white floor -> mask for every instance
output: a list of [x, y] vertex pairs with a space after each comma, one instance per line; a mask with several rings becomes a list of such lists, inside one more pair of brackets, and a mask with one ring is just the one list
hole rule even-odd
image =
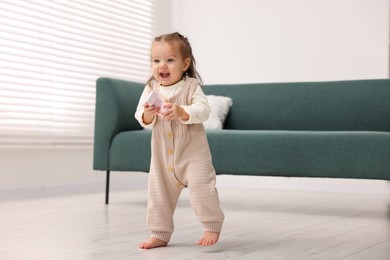
[[2, 201], [0, 205], [0, 260], [33, 259], [200, 259], [369, 259], [375, 260], [390, 259], [390, 198], [389, 193], [328, 191], [324, 192], [281, 189], [267, 189], [219, 187], [221, 203], [226, 216], [226, 220], [220, 242], [214, 247], [199, 247], [195, 243], [202, 234], [201, 226], [197, 221], [188, 202], [188, 189], [183, 192], [175, 216], [175, 232], [169, 247], [149, 250], [138, 250], [138, 243], [149, 236], [145, 226], [145, 219], [147, 194], [145, 189], [136, 189], [112, 192], [110, 205], [105, 206], [103, 193], [80, 194], [73, 196], [67, 195]]

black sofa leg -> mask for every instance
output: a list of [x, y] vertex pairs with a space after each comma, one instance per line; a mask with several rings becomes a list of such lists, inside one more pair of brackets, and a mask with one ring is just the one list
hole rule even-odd
[[105, 204], [108, 205], [109, 203], [109, 196], [110, 180], [110, 171], [106, 171], [106, 187], [105, 200]]

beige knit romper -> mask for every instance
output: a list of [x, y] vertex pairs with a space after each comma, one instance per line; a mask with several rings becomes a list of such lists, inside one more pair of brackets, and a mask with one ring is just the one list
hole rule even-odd
[[[190, 189], [190, 200], [192, 207], [203, 226], [205, 231], [217, 232], [221, 231], [224, 215], [219, 206], [219, 199], [217, 191], [215, 187], [216, 175], [212, 163], [211, 155], [203, 124], [184, 124], [177, 120], [166, 121], [158, 115], [152, 133], [152, 150], [151, 163], [148, 188], [149, 192], [147, 218], [147, 223], [148, 227], [152, 232], [152, 236], [164, 241], [169, 242], [174, 229], [173, 216], [181, 190], [187, 187]], [[192, 78], [186, 78], [184, 86], [180, 92], [169, 100], [169, 102], [184, 105], [190, 105], [192, 95], [200, 82]], [[155, 91], [159, 92], [159, 84], [152, 84]]]

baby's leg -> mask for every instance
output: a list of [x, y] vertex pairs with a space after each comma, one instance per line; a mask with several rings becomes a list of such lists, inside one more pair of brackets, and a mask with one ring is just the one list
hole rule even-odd
[[151, 237], [139, 245], [140, 248], [147, 249], [158, 247], [166, 246], [170, 240], [172, 233], [174, 229], [173, 216], [179, 196], [181, 191], [171, 184], [169, 180], [164, 180], [162, 176], [168, 174], [156, 174], [151, 171], [149, 176], [148, 197], [147, 224], [148, 227], [152, 233]]
[[199, 245], [213, 245], [218, 242], [224, 218], [224, 214], [220, 208], [220, 205], [218, 193], [215, 187], [215, 172], [210, 164], [200, 162], [195, 166], [197, 167], [188, 173], [188, 187], [190, 190], [190, 200], [192, 207], [203, 226], [205, 232], [202, 238], [198, 242]]
[[144, 249], [150, 249], [154, 248], [167, 246], [168, 242], [166, 242], [154, 237], [150, 237], [150, 238], [143, 242], [139, 245], [139, 248]]
[[198, 245], [204, 246], [208, 246], [216, 244], [218, 241], [220, 234], [219, 232], [215, 232], [205, 231], [204, 236], [198, 241]]

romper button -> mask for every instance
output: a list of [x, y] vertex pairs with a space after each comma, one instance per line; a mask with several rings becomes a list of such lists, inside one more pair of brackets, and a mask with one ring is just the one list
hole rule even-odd
[[173, 167], [169, 167], [168, 170], [169, 173], [173, 173], [174, 171]]
[[177, 183], [176, 186], [179, 190], [180, 189], [182, 188], [182, 184], [181, 183]]
[[168, 152], [169, 155], [173, 155], [174, 152], [173, 149], [169, 149]]
[[174, 137], [173, 136], [173, 133], [171, 131], [167, 133], [167, 137], [170, 138]]

